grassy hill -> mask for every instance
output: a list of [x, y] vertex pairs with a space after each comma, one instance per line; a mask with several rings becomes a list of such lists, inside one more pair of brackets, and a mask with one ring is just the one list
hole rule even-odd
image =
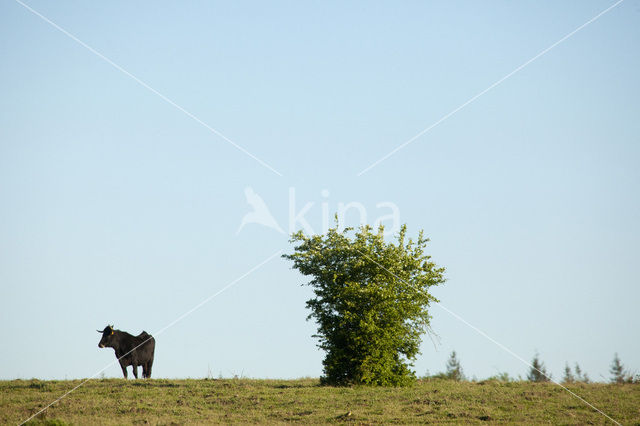
[[[513, 423], [614, 424], [557, 385], [544, 383], [486, 381], [482, 382], [457, 382], [442, 380], [421, 381], [409, 388], [321, 387], [316, 379], [280, 380], [220, 379], [216, 380], [140, 380], [104, 379], [90, 381], [34, 419], [35, 424], [111, 424], [254, 423], [298, 422], [321, 423], [333, 422], [372, 423], [483, 423], [488, 422]], [[0, 424], [18, 424], [82, 381], [68, 381], [13, 380], [0, 382]], [[640, 385], [596, 384], [570, 384], [570, 389], [622, 424], [640, 424]]]

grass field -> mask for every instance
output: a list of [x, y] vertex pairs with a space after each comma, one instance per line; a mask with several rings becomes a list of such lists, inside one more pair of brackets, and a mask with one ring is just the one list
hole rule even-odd
[[[544, 383], [486, 381], [482, 382], [458, 382], [443, 380], [426, 380], [408, 388], [321, 387], [316, 379], [282, 380], [220, 379], [208, 380], [142, 380], [105, 379], [90, 381], [34, 419], [33, 424], [140, 424], [275, 423], [288, 422], [333, 423], [350, 422], [356, 424], [381, 423], [453, 423], [600, 424], [614, 424], [606, 418], [555, 384]], [[81, 382], [78, 381], [13, 380], [0, 382], [0, 424], [18, 424]], [[570, 389], [622, 424], [640, 424], [640, 385], [596, 384], [570, 384]]]

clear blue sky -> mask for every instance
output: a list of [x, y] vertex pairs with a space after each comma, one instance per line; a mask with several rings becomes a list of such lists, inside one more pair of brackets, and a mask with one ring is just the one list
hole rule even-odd
[[[29, 5], [280, 172], [280, 177], [17, 3], [0, 1], [0, 241], [0, 378], [87, 378], [116, 358], [111, 350], [98, 350], [99, 330], [109, 323], [130, 332], [157, 331], [279, 250], [291, 250], [286, 235], [253, 223], [236, 232], [249, 207], [244, 190], [249, 186], [262, 198], [285, 231], [289, 216], [289, 188], [295, 188], [297, 208], [312, 201], [306, 219], [320, 230], [323, 202], [334, 212], [339, 202], [359, 201], [372, 219], [385, 211], [375, 208], [382, 201], [394, 202], [412, 234], [423, 228], [432, 241], [429, 249], [435, 262], [446, 267], [448, 283], [434, 291], [442, 304], [529, 361], [536, 350], [557, 379], [566, 361], [579, 363], [596, 381], [606, 377], [615, 351], [630, 369], [640, 370], [638, 254], [640, 206], [640, 3], [627, 0], [361, 177], [357, 173], [603, 10], [614, 1], [368, 2], [52, 2], [29, 0]], [[275, 258], [158, 336], [154, 377], [232, 376], [279, 377], [320, 376], [322, 355], [316, 348], [304, 303], [311, 293], [285, 259]], [[526, 375], [526, 366], [440, 308], [433, 305], [433, 329], [441, 338], [436, 349], [427, 337], [415, 366], [418, 374], [442, 371], [450, 351], [456, 349], [468, 376], [485, 377], [501, 371]], [[115, 364], [104, 372], [107, 377], [121, 375]]]

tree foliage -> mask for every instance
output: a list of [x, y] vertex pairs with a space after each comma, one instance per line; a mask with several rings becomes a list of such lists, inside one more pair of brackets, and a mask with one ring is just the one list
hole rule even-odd
[[576, 382], [589, 383], [590, 383], [590, 380], [586, 372], [583, 372], [578, 363], [576, 361], [574, 369], [574, 378]]
[[564, 374], [563, 378], [562, 383], [568, 384], [573, 383], [576, 381], [571, 369], [568, 364], [567, 362], [565, 365]]
[[564, 375], [561, 383], [569, 384], [574, 383], [590, 383], [590, 380], [586, 372], [583, 372], [578, 363], [576, 363], [573, 372], [568, 363], [565, 363]]
[[527, 377], [528, 380], [534, 382], [549, 382], [551, 379], [551, 374], [548, 373], [545, 366], [543, 362], [539, 360], [539, 355], [535, 354], [533, 359], [529, 373]]
[[456, 352], [452, 350], [452, 352], [447, 363], [446, 378], [457, 381], [461, 381], [465, 380], [465, 377], [459, 360], [458, 360]]
[[611, 381], [613, 383], [624, 383], [626, 377], [626, 373], [623, 365], [617, 353], [615, 353], [614, 358], [611, 365], [610, 370], [611, 376], [612, 374]]
[[444, 282], [444, 268], [438, 267], [424, 251], [428, 241], [421, 231], [416, 241], [406, 237], [407, 227], [403, 225], [395, 242], [385, 242], [382, 225], [375, 233], [370, 226], [339, 230], [337, 224], [324, 235], [306, 236], [302, 231], [293, 234], [290, 241], [295, 244], [294, 253], [282, 255], [293, 262], [293, 268], [312, 279], [307, 284], [313, 288], [315, 297], [307, 301], [306, 305], [310, 312], [308, 319], [315, 319], [318, 325], [316, 336], [319, 340], [319, 347], [325, 351], [323, 383], [336, 385], [359, 384], [386, 385], [405, 385], [416, 379], [410, 367], [418, 354], [422, 336], [428, 329], [430, 318], [428, 311], [429, 303], [438, 301], [429, 292], [430, 287]]
[[611, 383], [637, 383], [640, 381], [639, 378], [634, 379], [634, 375], [625, 368], [620, 359], [617, 353], [615, 353], [614, 358], [610, 367], [611, 379]]

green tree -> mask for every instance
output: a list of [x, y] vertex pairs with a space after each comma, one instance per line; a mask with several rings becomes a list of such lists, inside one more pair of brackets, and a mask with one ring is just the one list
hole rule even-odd
[[415, 373], [409, 369], [419, 352], [421, 337], [428, 329], [430, 318], [428, 311], [429, 304], [438, 300], [429, 293], [430, 287], [444, 282], [444, 268], [437, 267], [424, 252], [428, 241], [421, 230], [416, 241], [406, 237], [406, 225], [402, 226], [395, 242], [386, 242], [383, 234], [384, 228], [380, 226], [376, 234], [370, 226], [340, 230], [336, 227], [328, 230], [326, 234], [307, 236], [301, 231], [292, 235], [290, 242], [297, 244], [292, 254], [286, 254], [282, 257], [293, 261], [293, 267], [304, 275], [313, 277], [307, 284], [313, 288], [315, 297], [307, 301], [306, 305], [311, 312], [307, 319], [315, 319], [318, 325], [317, 334], [318, 346], [325, 351], [323, 383], [335, 385], [361, 384], [382, 385], [405, 385], [415, 381]]
[[577, 382], [588, 383], [591, 381], [590, 380], [586, 372], [582, 372], [582, 371], [578, 363], [576, 362], [574, 369], [575, 375], [574, 373], [575, 381]]
[[543, 362], [539, 360], [539, 355], [536, 353], [534, 356], [529, 373], [527, 377], [528, 380], [534, 382], [549, 382], [551, 379], [551, 375], [547, 372]]
[[633, 383], [633, 375], [628, 372], [625, 368], [620, 359], [617, 353], [615, 353], [614, 358], [611, 365], [610, 370], [611, 376], [612, 374], [611, 381], [613, 383]]
[[452, 380], [461, 381], [466, 380], [460, 363], [458, 359], [457, 360], [457, 355], [455, 351], [451, 352], [447, 365], [446, 377]]
[[485, 380], [496, 380], [502, 382], [512, 382], [516, 380], [516, 379], [510, 376], [508, 372], [498, 372], [498, 374], [489, 377]]
[[568, 384], [573, 383], [577, 380], [576, 379], [572, 372], [571, 368], [569, 366], [568, 361], [565, 365], [564, 374], [563, 378], [562, 383]]
[[573, 383], [589, 383], [590, 380], [586, 372], [583, 372], [578, 363], [576, 363], [573, 372], [567, 363], [565, 364], [564, 375], [562, 381], [562, 383], [568, 384]]

